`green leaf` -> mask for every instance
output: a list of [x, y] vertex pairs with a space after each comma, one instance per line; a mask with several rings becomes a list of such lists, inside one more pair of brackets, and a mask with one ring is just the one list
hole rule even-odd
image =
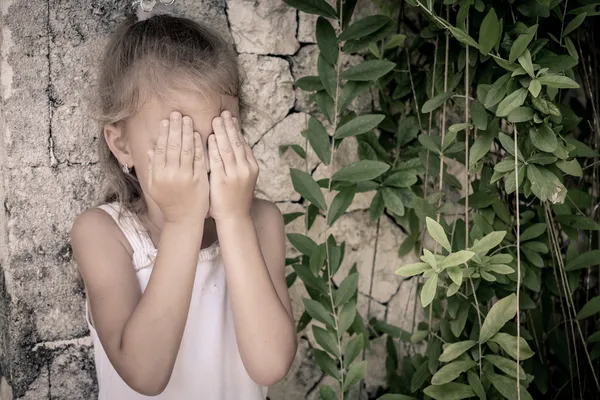
[[337, 307], [347, 302], [355, 295], [357, 291], [358, 279], [358, 273], [352, 273], [347, 276], [342, 282], [337, 290], [336, 290], [334, 298], [335, 298], [334, 304]]
[[383, 162], [367, 160], [361, 160], [339, 170], [333, 175], [332, 179], [335, 181], [354, 182], [366, 181], [374, 179], [386, 172], [390, 167], [389, 165]]
[[579, 14], [572, 20], [568, 23], [563, 33], [562, 37], [564, 37], [568, 35], [579, 27], [583, 22], [587, 16], [587, 13], [583, 13]]
[[305, 91], [319, 91], [324, 89], [321, 79], [317, 76], [307, 76], [300, 78], [295, 81], [295, 85], [299, 88]]
[[428, 113], [433, 111], [437, 109], [455, 94], [454, 92], [447, 92], [436, 96], [430, 99], [423, 104], [421, 112], [424, 113]]
[[288, 233], [287, 237], [291, 244], [299, 251], [303, 254], [309, 256], [314, 252], [315, 252], [317, 248], [317, 244], [311, 239], [309, 237], [302, 234], [294, 233]]
[[357, 96], [371, 88], [371, 82], [348, 81], [342, 88], [339, 100], [338, 110], [341, 110], [347, 105], [354, 100]]
[[565, 270], [570, 271], [577, 270], [590, 267], [591, 266], [595, 266], [600, 264], [600, 250], [593, 250], [582, 254], [578, 256], [574, 259], [567, 262]]
[[422, 262], [419, 263], [409, 264], [401, 267], [395, 271], [395, 274], [406, 277], [408, 277], [416, 275], [431, 269], [431, 267], [429, 264]]
[[453, 36], [460, 42], [466, 45], [467, 46], [478, 48], [478, 43], [463, 30], [455, 27], [451, 25], [448, 25], [447, 27]]
[[418, 140], [422, 146], [431, 151], [437, 154], [441, 154], [441, 146], [440, 139], [442, 139], [438, 136], [430, 136], [426, 134], [422, 134], [418, 136]]
[[427, 362], [422, 362], [420, 366], [416, 370], [413, 374], [411, 378], [411, 392], [415, 392], [422, 387], [423, 384], [427, 381], [431, 374], [429, 370]]
[[486, 394], [482, 384], [478, 375], [471, 371], [467, 372], [468, 381], [470, 386], [473, 390], [480, 400], [487, 400]]
[[334, 69], [332, 65], [327, 61], [323, 55], [319, 55], [317, 62], [317, 67], [319, 78], [327, 93], [331, 98], [335, 98], [336, 94], [336, 74]]
[[292, 168], [290, 168], [290, 172], [292, 183], [294, 188], [301, 196], [305, 198], [313, 204], [317, 206], [322, 210], [326, 210], [327, 206], [324, 196], [318, 184], [314, 180], [311, 175], [304, 171]]
[[557, 167], [567, 174], [578, 177], [582, 177], [583, 176], [583, 172], [581, 167], [579, 163], [576, 159], [573, 159], [569, 161], [563, 160], [558, 161], [556, 164]]
[[531, 190], [541, 201], [549, 201], [554, 204], [562, 204], [566, 196], [567, 190], [557, 177], [552, 172], [545, 168], [536, 166], [531, 164], [527, 166], [527, 176], [531, 184]]
[[463, 276], [463, 270], [458, 266], [453, 266], [455, 267], [450, 267], [446, 269], [446, 271], [448, 275], [451, 279], [455, 285], [459, 286], [462, 284]]
[[475, 395], [472, 389], [468, 386], [461, 383], [452, 382], [442, 385], [432, 385], [424, 389], [424, 393], [428, 396], [436, 400], [459, 400], [472, 397]]
[[381, 28], [375, 32], [366, 36], [364, 36], [358, 39], [350, 40], [346, 41], [342, 47], [342, 51], [348, 54], [356, 52], [362, 49], [380, 41], [388, 37], [394, 33], [396, 29], [396, 25], [395, 21], [390, 21]]
[[332, 97], [328, 94], [326, 90], [323, 90], [316, 93], [316, 102], [321, 113], [327, 118], [330, 123], [333, 121], [334, 109], [334, 105]]
[[420, 297], [423, 308], [424, 307], [428, 306], [433, 300], [435, 296], [437, 288], [438, 276], [437, 274], [433, 274], [425, 283], [421, 291]]
[[312, 288], [318, 291], [324, 295], [328, 295], [328, 289], [323, 279], [314, 275], [312, 271], [304, 265], [296, 264], [292, 266], [298, 278], [299, 277], [306, 287]]
[[522, 106], [514, 109], [508, 114], [507, 118], [509, 122], [515, 123], [519, 123], [529, 121], [533, 119], [534, 111], [532, 108], [526, 106]]
[[527, 33], [519, 35], [519, 37], [514, 41], [510, 51], [509, 58], [509, 62], [513, 62], [519, 58], [527, 48], [529, 44], [534, 37], [536, 33], [538, 25], [534, 25], [528, 29]]
[[511, 267], [507, 265], [501, 264], [491, 264], [487, 266], [488, 269], [493, 272], [498, 274], [503, 275], [514, 273], [514, 269]]
[[525, 372], [521, 366], [510, 360], [506, 358], [496, 355], [486, 355], [482, 357], [490, 362], [496, 367], [508, 375], [516, 378], [517, 376], [516, 370], [518, 365], [519, 372], [519, 376], [520, 380], [525, 380], [526, 376]]
[[442, 385], [448, 383], [452, 381], [458, 377], [463, 373], [477, 365], [477, 361], [469, 360], [467, 361], [455, 361], [449, 364], [444, 366], [436, 372], [433, 376], [431, 381], [432, 385]]
[[502, 100], [498, 106], [496, 113], [496, 116], [501, 117], [507, 117], [511, 111], [523, 105], [527, 97], [528, 89], [521, 88], [516, 90]]
[[518, 57], [518, 61], [521, 66], [527, 73], [530, 77], [534, 77], [534, 69], [532, 61], [531, 52], [527, 49]]
[[316, 154], [325, 165], [329, 165], [331, 156], [330, 139], [328, 134], [325, 128], [319, 120], [311, 116], [308, 123], [308, 128], [306, 132], [307, 138]]
[[528, 240], [534, 239], [540, 236], [544, 233], [546, 232], [547, 227], [545, 223], [537, 223], [527, 228], [526, 230], [521, 233], [520, 238], [520, 242], [524, 242]]
[[579, 60], [579, 55], [577, 50], [574, 44], [570, 38], [568, 37], [564, 37], [566, 47], [570, 56], [577, 60]]
[[463, 250], [461, 250], [454, 253], [449, 254], [438, 267], [442, 270], [451, 267], [460, 265], [465, 263], [471, 259], [475, 254], [474, 252]]
[[499, 22], [494, 8], [490, 8], [488, 13], [482, 22], [480, 27], [479, 36], [479, 49], [482, 54], [487, 55], [495, 46], [499, 39], [500, 30], [499, 26]]
[[382, 190], [378, 190], [373, 198], [369, 209], [369, 213], [371, 221], [376, 221], [383, 213], [385, 209], [385, 204], [383, 199]]
[[364, 337], [362, 334], [358, 334], [351, 339], [346, 346], [344, 352], [344, 361], [345, 365], [351, 364], [356, 358], [360, 354], [364, 347]]
[[[506, 333], [499, 332], [491, 338], [488, 341], [496, 343], [502, 347], [502, 349], [514, 359], [516, 359], [517, 345], [517, 337], [511, 335]], [[522, 337], [519, 339], [520, 355], [520, 360], [525, 360], [532, 357], [534, 353], [530, 348], [526, 341]]]
[[577, 315], [576, 318], [580, 320], [587, 318], [600, 312], [600, 296], [596, 296], [587, 302], [582, 308]]
[[299, 145], [295, 144], [287, 144], [279, 146], [279, 156], [283, 156], [287, 150], [291, 148], [294, 152], [304, 160], [306, 159], [306, 153], [304, 149]]
[[539, 80], [537, 79], [532, 79], [528, 88], [529, 92], [531, 93], [533, 97], [537, 98], [542, 88], [542, 86]]
[[314, 354], [315, 356], [315, 360], [320, 369], [328, 375], [333, 377], [339, 380], [340, 376], [340, 372], [336, 363], [326, 352], [317, 349], [313, 349]]
[[336, 65], [338, 60], [338, 45], [335, 31], [330, 22], [325, 18], [319, 17], [316, 24], [316, 39], [320, 53], [331, 65]]
[[343, 390], [346, 391], [350, 389], [354, 385], [360, 381], [364, 376], [366, 371], [367, 361], [362, 361], [351, 364], [346, 376], [344, 382]]
[[543, 124], [538, 127], [540, 128], [531, 127], [529, 131], [531, 142], [535, 147], [545, 152], [551, 153], [555, 151], [558, 147], [558, 143], [556, 135], [552, 129], [546, 124]]
[[405, 215], [405, 209], [402, 198], [397, 192], [398, 189], [387, 187], [383, 187], [382, 191], [385, 207], [391, 212], [401, 217]]
[[511, 73], [507, 73], [498, 79], [491, 85], [489, 90], [484, 101], [484, 106], [489, 109], [499, 103], [504, 97], [506, 93], [506, 84], [511, 77]]
[[313, 325], [312, 328], [315, 339], [318, 344], [326, 351], [335, 357], [339, 357], [339, 351], [337, 345], [337, 339], [334, 334], [316, 325]]
[[321, 400], [337, 400], [337, 394], [334, 389], [331, 386], [323, 384], [319, 387], [320, 397], [321, 395]]
[[385, 115], [379, 114], [372, 114], [368, 115], [362, 115], [357, 117], [337, 128], [334, 134], [334, 138], [342, 138], [346, 137], [359, 135], [370, 131], [375, 128], [385, 119]]
[[335, 324], [334, 320], [331, 314], [326, 310], [322, 304], [317, 301], [307, 298], [303, 298], [303, 302], [306, 310], [309, 315], [314, 319], [323, 323], [327, 326], [334, 328]]
[[400, 394], [395, 394], [387, 393], [389, 394], [385, 394], [377, 399], [378, 400], [418, 400], [414, 397]]
[[355, 300], [351, 300], [345, 304], [342, 308], [342, 310], [339, 315], [339, 319], [338, 334], [341, 337], [350, 327], [354, 321], [356, 314], [356, 304]]
[[482, 132], [482, 134], [478, 135], [470, 149], [469, 161], [472, 166], [481, 159], [490, 151], [491, 145], [494, 139], [494, 134], [491, 132]]
[[488, 313], [482, 325], [479, 337], [479, 343], [485, 343], [493, 336], [509, 321], [516, 315], [517, 307], [516, 295], [513, 293], [495, 303]]
[[402, 46], [405, 42], [406, 38], [406, 34], [396, 34], [391, 36], [389, 40], [384, 44], [383, 49], [384, 51], [387, 50], [398, 47]]
[[471, 103], [471, 115], [473, 123], [477, 128], [477, 129], [485, 131], [488, 125], [488, 116], [487, 112], [485, 108], [481, 102], [474, 99]]
[[589, 343], [593, 343], [600, 342], [600, 331], [597, 331], [588, 337], [587, 342]]
[[333, 18], [337, 18], [337, 13], [326, 1], [322, 0], [283, 0], [288, 5], [306, 13], [320, 15], [324, 17]]
[[374, 81], [385, 75], [393, 69], [397, 65], [393, 62], [384, 60], [370, 60], [362, 62], [361, 64], [349, 68], [340, 74], [342, 79], [353, 81]]
[[506, 235], [507, 231], [494, 231], [479, 240], [476, 240], [470, 250], [476, 253], [480, 256], [486, 255], [492, 249], [500, 244], [503, 240]]
[[449, 362], [457, 358], [477, 344], [477, 342], [471, 340], [468, 340], [449, 344], [444, 348], [443, 352], [439, 358], [439, 361], [444, 362]]
[[357, 39], [367, 36], [383, 27], [386, 23], [390, 22], [390, 18], [384, 15], [373, 15], [362, 19], [352, 24], [342, 31], [339, 37], [339, 41], [344, 41], [348, 40]]
[[451, 252], [451, 246], [447, 236], [442, 226], [437, 222], [427, 216], [426, 221], [427, 229], [430, 236], [438, 243], [449, 252]]
[[[506, 376], [486, 372], [485, 375], [492, 384], [500, 394], [509, 400], [517, 400], [518, 396], [516, 382], [515, 380], [505, 377]], [[533, 400], [533, 399], [526, 389], [521, 385], [519, 386], [520, 398], [522, 400]]]
[[595, 221], [587, 216], [566, 214], [567, 215], [556, 215], [555, 218], [560, 224], [566, 225], [577, 229], [590, 230], [600, 230], [600, 224]]
[[330, 226], [334, 224], [344, 213], [347, 209], [352, 203], [357, 189], [353, 186], [354, 187], [344, 188], [336, 195], [331, 204], [329, 212], [327, 215], [327, 224]]
[[294, 212], [292, 213], [287, 213], [283, 215], [284, 220], [284, 224], [286, 225], [290, 223], [304, 214], [303, 212]]
[[560, 89], [567, 89], [571, 88], [575, 89], [581, 86], [575, 81], [565, 76], [554, 74], [548, 74], [538, 78], [541, 84], [550, 87]]
[[384, 181], [384, 185], [402, 188], [407, 188], [412, 186], [417, 183], [418, 179], [416, 175], [412, 173], [404, 171], [400, 171], [388, 176]]

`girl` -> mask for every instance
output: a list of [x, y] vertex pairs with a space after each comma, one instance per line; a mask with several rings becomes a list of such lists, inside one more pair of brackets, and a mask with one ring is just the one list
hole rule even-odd
[[239, 79], [235, 60], [224, 41], [207, 28], [187, 19], [161, 15], [136, 23], [131, 17], [117, 30], [106, 48], [99, 77], [98, 110], [103, 129], [99, 150], [110, 183], [103, 204], [78, 215], [71, 231], [72, 250], [86, 287], [88, 321], [94, 345], [100, 400], [144, 399], [151, 395], [159, 399], [253, 400], [266, 398], [266, 387], [284, 378], [296, 352], [296, 336], [284, 274], [285, 240], [282, 215], [273, 203], [252, 198], [258, 173], [257, 163], [238, 126]]

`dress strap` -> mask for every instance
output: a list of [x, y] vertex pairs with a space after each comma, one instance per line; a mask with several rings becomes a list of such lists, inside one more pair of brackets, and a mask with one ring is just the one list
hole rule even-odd
[[97, 207], [108, 213], [115, 221], [129, 242], [133, 250], [133, 258], [135, 269], [138, 270], [143, 268], [148, 265], [149, 258], [149, 253], [154, 247], [151, 243], [145, 228], [141, 224], [136, 216], [128, 210], [121, 207], [119, 203], [115, 202], [104, 204]]

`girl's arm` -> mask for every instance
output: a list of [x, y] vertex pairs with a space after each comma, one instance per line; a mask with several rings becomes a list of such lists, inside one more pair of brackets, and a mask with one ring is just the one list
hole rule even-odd
[[296, 352], [296, 335], [289, 296], [284, 274], [285, 258], [285, 238], [283, 218], [277, 206], [267, 201], [255, 200], [252, 209], [252, 214], [245, 217], [217, 220], [217, 227], [233, 314], [238, 346], [245, 368], [254, 381], [265, 386], [269, 386], [284, 378], [288, 371]]
[[[191, 118], [172, 112], [169, 120], [162, 121], [155, 149], [149, 152], [146, 195], [150, 196], [159, 208], [164, 220], [159, 243], [157, 256], [149, 282], [142, 296], [126, 244], [126, 240], [111, 217], [101, 210], [87, 210], [76, 219], [71, 234], [73, 252], [85, 282], [96, 331], [112, 365], [126, 383], [135, 390], [146, 395], [160, 394], [168, 384], [180, 345], [188, 313], [203, 234], [205, 218], [209, 208], [209, 186], [202, 141], [198, 133], [194, 132]], [[143, 171], [144, 163], [139, 163], [138, 170]]]
[[250, 148], [241, 135], [237, 119], [233, 119], [229, 110], [213, 120], [213, 133], [208, 140], [210, 167], [210, 215], [215, 219], [225, 268], [239, 351], [246, 370], [254, 381], [265, 386], [269, 386], [280, 380], [287, 374], [296, 350], [296, 335], [291, 310], [290, 300], [284, 275], [285, 259], [285, 237], [283, 219], [277, 207], [270, 202], [254, 200], [253, 196], [259, 168]]
[[170, 378], [182, 337], [188, 312], [203, 232], [203, 227], [199, 225], [166, 223], [162, 231], [156, 261], [148, 286], [142, 295], [128, 251], [122, 241], [127, 241], [110, 216], [102, 210], [90, 209], [76, 219], [71, 234], [71, 241], [74, 255], [84, 280], [94, 325], [104, 349], [112, 365], [124, 381], [134, 390], [145, 395], [157, 395], [163, 391]]

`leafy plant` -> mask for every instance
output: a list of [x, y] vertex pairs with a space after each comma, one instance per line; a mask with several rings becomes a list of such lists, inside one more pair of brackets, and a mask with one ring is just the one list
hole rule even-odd
[[[600, 262], [598, 158], [598, 81], [596, 77], [595, 34], [584, 27], [600, 12], [596, 3], [554, 0], [493, 1], [489, 0], [409, 0], [392, 3], [377, 1], [382, 13], [349, 23], [356, 1], [338, 2], [334, 8], [322, 0], [285, 0], [300, 11], [317, 14], [318, 76], [301, 77], [295, 84], [311, 93], [320, 113], [312, 116], [304, 133], [316, 155], [329, 169], [329, 178], [316, 182], [308, 171], [291, 170], [293, 186], [309, 204], [305, 215], [309, 230], [318, 213], [325, 213], [327, 242], [319, 245], [303, 235], [289, 234], [290, 241], [304, 255], [290, 262], [310, 293], [300, 330], [313, 318], [327, 328], [314, 327], [315, 338], [324, 351], [315, 353], [320, 367], [340, 383], [336, 393], [331, 387], [322, 387], [321, 398], [346, 398], [349, 387], [361, 379], [366, 365], [356, 357], [374, 335], [387, 335], [387, 388], [382, 388], [381, 400], [430, 397], [434, 399], [489, 398], [524, 399], [571, 390], [571, 398], [587, 398], [600, 391], [600, 302], [597, 267]], [[429, 316], [411, 333], [372, 319], [369, 331], [355, 309], [358, 276], [354, 267], [337, 288], [332, 279], [344, 254], [344, 243], [338, 245], [328, 231], [361, 191], [376, 191], [369, 211], [373, 222], [385, 215], [403, 227], [408, 237], [399, 249], [400, 257], [414, 251], [421, 262], [394, 267], [398, 275], [423, 281], [419, 297]], [[379, 91], [378, 111], [368, 115], [356, 115], [347, 105], [372, 85]], [[342, 140], [357, 140], [358, 160], [350, 166], [335, 171], [335, 153]], [[427, 344], [423, 354], [413, 350], [409, 359], [398, 358], [396, 343]], [[358, 53], [366, 59], [360, 64], [342, 70], [343, 56]], [[348, 304], [352, 306], [352, 322], [338, 323]], [[338, 303], [335, 296], [341, 289], [349, 293]], [[425, 232], [435, 241], [428, 247]], [[318, 361], [324, 353], [331, 362]], [[305, 149], [294, 149], [301, 157]]]

